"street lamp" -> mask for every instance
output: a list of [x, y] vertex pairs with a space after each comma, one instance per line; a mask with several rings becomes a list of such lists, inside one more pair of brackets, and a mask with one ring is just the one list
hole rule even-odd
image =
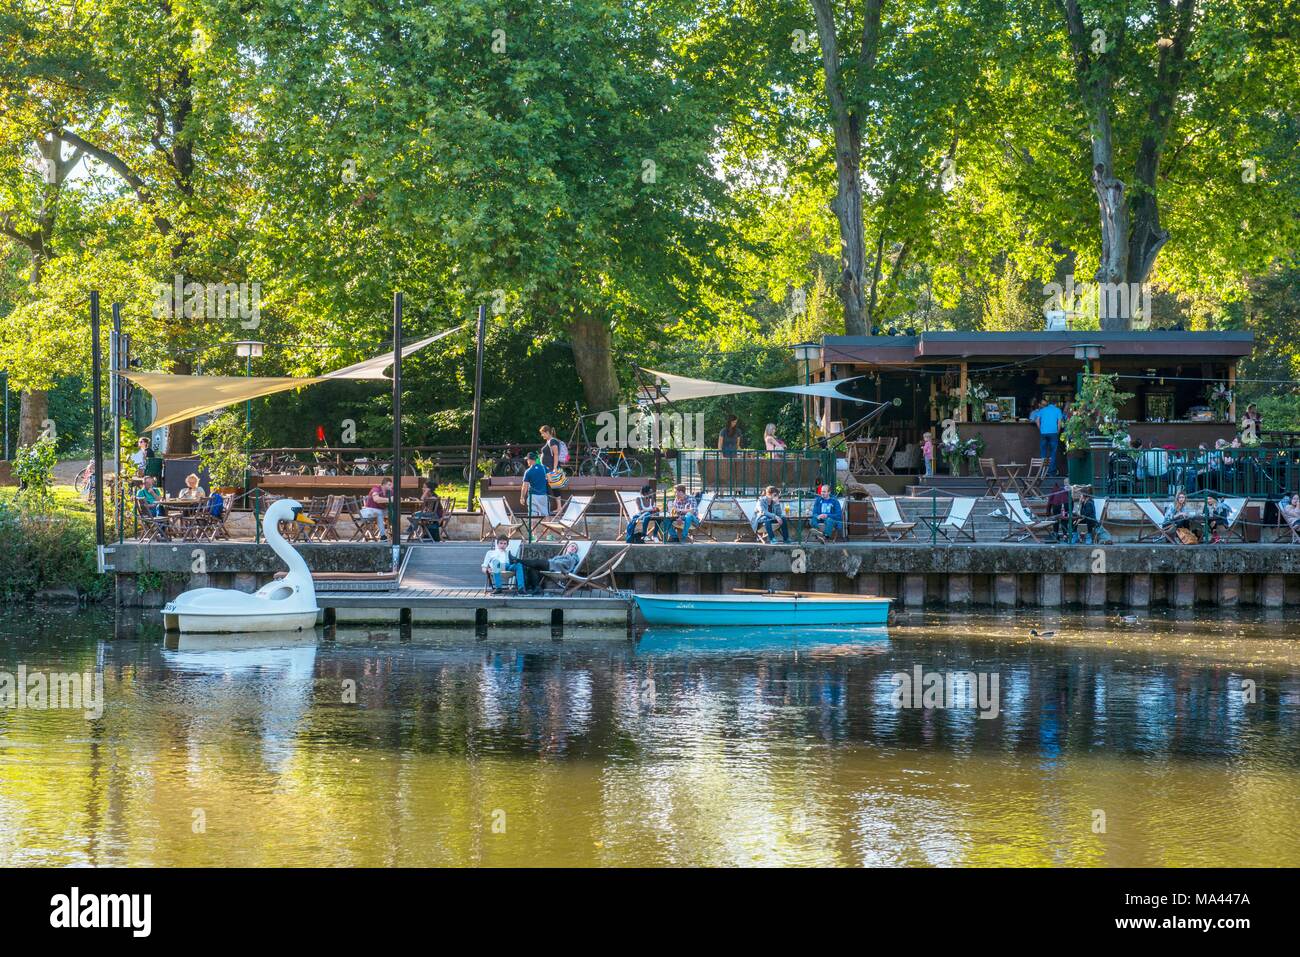
[[[1093, 373], [1092, 363], [1100, 359], [1103, 346], [1096, 343], [1079, 343], [1074, 346], [1074, 357], [1084, 364], [1084, 373], [1089, 375]], [[1077, 390], [1082, 388], [1082, 378], [1081, 376]]]
[[[804, 365], [805, 379], [805, 387], [810, 383], [810, 363], [820, 355], [820, 345], [814, 342], [802, 342], [792, 345], [792, 350], [797, 361], [802, 361]], [[809, 409], [809, 397], [805, 394], [803, 406], [804, 436], [805, 440], [804, 447], [806, 451], [810, 446]]]
[[[251, 359], [255, 357], [259, 358], [263, 356], [265, 343], [261, 341], [251, 340], [240, 340], [235, 343], [237, 356], [246, 358], [246, 377], [251, 377]], [[247, 461], [251, 464], [251, 398], [246, 400], [246, 451]], [[247, 486], [249, 476], [246, 468], [245, 477], [245, 486]]]

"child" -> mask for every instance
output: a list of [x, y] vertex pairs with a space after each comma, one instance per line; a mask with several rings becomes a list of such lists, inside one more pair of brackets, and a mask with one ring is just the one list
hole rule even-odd
[[925, 476], [933, 476], [935, 473], [935, 452], [933, 436], [931, 432], [926, 432], [923, 436], [922, 448], [925, 467]]

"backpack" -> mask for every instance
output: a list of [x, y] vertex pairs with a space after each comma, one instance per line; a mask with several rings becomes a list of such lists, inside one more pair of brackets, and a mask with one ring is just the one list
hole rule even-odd
[[570, 462], [570, 454], [567, 444], [563, 441], [557, 439], [558, 453], [557, 462], [562, 465]]
[[224, 500], [223, 495], [219, 492], [213, 492], [209, 501], [209, 512], [214, 517], [220, 518], [224, 509]]

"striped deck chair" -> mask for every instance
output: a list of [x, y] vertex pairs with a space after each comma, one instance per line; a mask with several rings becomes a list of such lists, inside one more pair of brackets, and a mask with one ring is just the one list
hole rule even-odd
[[594, 495], [575, 495], [571, 495], [560, 515], [553, 519], [543, 519], [538, 527], [546, 532], [558, 534], [561, 542], [566, 542], [574, 538], [590, 539], [587, 517], [587, 512], [594, 500]]
[[1164, 541], [1173, 544], [1180, 544], [1172, 529], [1164, 524], [1164, 512], [1150, 499], [1134, 499], [1134, 504], [1139, 510], [1150, 527], [1144, 535], [1140, 529], [1138, 542]]
[[[737, 533], [735, 541], [749, 540], [766, 543], [767, 539], [766, 530], [758, 524], [757, 517], [759, 510], [759, 504], [757, 499], [747, 499], [737, 498], [733, 501], [741, 513], [743, 521]], [[748, 537], [742, 540], [742, 536]]]
[[[640, 492], [616, 490], [615, 494], [619, 502], [620, 508], [621, 521], [625, 529], [627, 525], [641, 511], [640, 498]], [[644, 537], [645, 542], [660, 541], [660, 526], [658, 518], [650, 522], [647, 533]]]
[[1040, 536], [1054, 530], [1056, 526], [1055, 520], [1035, 518], [1026, 508], [1021, 500], [1019, 493], [1001, 492], [1000, 496], [1005, 506], [1009, 523], [1008, 533], [1002, 541], [1022, 541], [1028, 538], [1038, 543], [1044, 542]]
[[[502, 570], [502, 590], [517, 589], [517, 581], [513, 572], [508, 573]], [[523, 542], [520, 538], [509, 541], [507, 548], [507, 552], [511, 559], [518, 559]], [[487, 590], [490, 591], [496, 587], [492, 571], [485, 572]]]

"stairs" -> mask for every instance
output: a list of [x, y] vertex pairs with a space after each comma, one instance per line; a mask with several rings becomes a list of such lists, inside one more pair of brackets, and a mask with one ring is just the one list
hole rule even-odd
[[482, 559], [492, 544], [485, 542], [449, 542], [409, 545], [400, 583], [401, 587], [462, 589], [469, 588], [483, 589], [485, 581], [481, 568]]

